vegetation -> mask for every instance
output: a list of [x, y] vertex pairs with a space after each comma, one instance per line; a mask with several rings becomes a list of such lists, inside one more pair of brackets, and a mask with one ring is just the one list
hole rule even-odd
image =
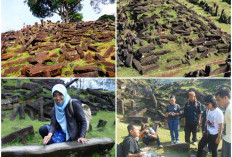
[[[25, 3], [29, 6], [30, 10], [35, 17], [41, 18], [50, 17], [54, 15], [55, 14], [59, 14], [57, 15], [61, 16], [62, 21], [65, 22], [69, 23], [69, 21], [73, 20], [73, 16], [79, 11], [81, 10], [83, 6], [82, 5], [81, 3], [83, 0], [40, 0], [25, 0], [24, 3]], [[98, 9], [99, 11], [99, 3], [103, 4], [114, 3], [115, 0], [100, 0], [94, 1], [96, 0], [91, 0], [90, 3], [94, 8], [95, 10]], [[71, 19], [70, 17], [71, 14]]]
[[115, 16], [113, 15], [107, 15], [106, 14], [102, 15], [101, 17], [99, 17], [98, 21], [101, 20], [111, 19], [111, 20], [115, 21]]
[[[35, 131], [35, 135], [31, 135], [26, 137], [27, 141], [26, 145], [42, 145], [42, 139], [38, 131], [40, 127], [46, 124], [50, 124], [50, 121], [41, 122], [41, 121], [36, 120], [32, 121], [26, 113], [25, 118], [26, 119], [19, 119], [19, 117], [18, 117], [13, 121], [8, 120], [10, 119], [11, 111], [6, 111], [4, 112], [5, 116], [4, 120], [2, 122], [1, 131], [1, 135], [2, 137], [7, 135], [12, 132], [30, 125], [32, 125]], [[115, 127], [114, 123], [115, 119], [115, 112], [100, 111], [96, 114], [98, 115], [93, 116], [90, 122], [93, 128], [92, 131], [87, 132], [86, 137], [87, 138], [105, 137], [109, 137], [113, 139], [114, 141], [115, 137]], [[20, 139], [13, 141], [12, 142], [5, 145], [2, 145], [3, 148], [10, 146], [21, 146], [25, 145], [21, 143], [21, 137]], [[98, 128], [96, 127], [100, 119], [107, 119], [107, 123], [105, 127], [103, 128]], [[110, 153], [113, 157], [115, 153], [115, 145], [112, 150], [111, 149]], [[93, 156], [97, 157], [100, 156], [96, 154]], [[98, 130], [102, 129], [102, 131]]]

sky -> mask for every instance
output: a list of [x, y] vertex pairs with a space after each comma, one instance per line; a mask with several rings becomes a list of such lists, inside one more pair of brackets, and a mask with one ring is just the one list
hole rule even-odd
[[[24, 25], [34, 25], [35, 22], [40, 22], [40, 19], [32, 15], [27, 4], [24, 4], [24, 0], [1, 0], [1, 32], [4, 32], [12, 30], [18, 30], [22, 29]], [[100, 8], [102, 9], [101, 13], [97, 14], [90, 5], [90, 0], [83, 0], [82, 5], [83, 3], [83, 8], [80, 13], [84, 14], [83, 15], [83, 21], [94, 21], [98, 19], [101, 16], [105, 14], [116, 15], [116, 4], [102, 5], [101, 3]], [[49, 18], [45, 18], [44, 20], [51, 20], [52, 22], [61, 21], [61, 19], [58, 15], [54, 14], [54, 16]]]
[[[101, 78], [102, 79], [96, 78], [78, 78], [82, 80], [83, 89], [91, 88], [92, 89], [97, 89], [101, 88], [105, 90], [114, 91], [115, 91], [115, 79]], [[65, 83], [67, 83], [71, 81], [71, 79], [69, 78], [63, 78], [61, 79], [65, 81]], [[71, 86], [77, 87], [77, 83], [75, 81]], [[105, 83], [109, 80], [113, 81], [109, 84]]]

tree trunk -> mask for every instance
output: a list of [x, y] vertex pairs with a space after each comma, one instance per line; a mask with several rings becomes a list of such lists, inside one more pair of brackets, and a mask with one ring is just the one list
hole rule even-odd
[[66, 13], [66, 23], [69, 23], [69, 10], [68, 3], [67, 1], [65, 5]]

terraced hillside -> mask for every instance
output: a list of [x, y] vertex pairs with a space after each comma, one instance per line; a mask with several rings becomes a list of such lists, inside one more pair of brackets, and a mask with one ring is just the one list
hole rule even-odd
[[143, 0], [137, 1], [133, 0], [129, 1], [120, 0], [118, 3], [118, 25], [117, 23], [118, 36], [117, 41], [118, 45], [117, 56], [118, 76], [121, 77], [135, 76], [150, 77], [208, 77], [230, 77], [230, 70], [231, 34], [230, 30], [231, 26], [230, 21], [230, 4], [221, 0], [207, 2], [208, 8], [203, 1], [185, 0]]
[[[117, 84], [117, 113], [122, 115], [127, 118], [128, 121], [144, 120], [145, 118], [150, 117], [152, 121], [159, 121], [163, 122], [166, 118], [165, 114], [166, 108], [169, 103], [169, 99], [170, 95], [176, 95], [176, 103], [180, 105], [181, 111], [183, 111], [184, 106], [188, 99], [188, 92], [193, 90], [196, 94], [197, 100], [202, 103], [203, 108], [204, 106], [204, 96], [211, 94], [215, 94], [220, 88], [225, 87], [231, 88], [231, 83], [230, 79], [194, 79], [182, 80], [176, 79], [175, 82], [168, 82], [165, 84], [158, 83], [156, 79], [118, 79]], [[128, 119], [128, 115], [130, 117], [137, 117], [133, 119]], [[143, 117], [140, 120], [139, 117]], [[153, 90], [148, 90], [151, 88]], [[142, 114], [138, 113], [142, 112]]]
[[2, 43], [1, 44], [1, 57], [2, 77], [115, 77], [115, 22], [110, 20], [106, 21], [94, 21], [74, 23], [61, 23], [58, 21], [57, 23], [47, 22], [41, 20], [41, 24], [36, 23], [32, 26], [28, 25], [22, 29], [17, 31], [10, 31], [1, 34]]

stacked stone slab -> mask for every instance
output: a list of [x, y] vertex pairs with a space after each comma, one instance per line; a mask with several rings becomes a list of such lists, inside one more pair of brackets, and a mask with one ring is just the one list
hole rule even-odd
[[[105, 21], [94, 21], [74, 23], [59, 23], [61, 22], [53, 23], [41, 20], [41, 24], [35, 23], [35, 25], [29, 25], [20, 30], [6, 32], [1, 34], [2, 40], [1, 46], [2, 64], [2, 76], [5, 77], [13, 76], [28, 77], [54, 77], [61, 76], [65, 77], [69, 76], [88, 77], [114, 77], [115, 73], [115, 31], [115, 26], [114, 21], [109, 20]], [[88, 66], [94, 67], [96, 69], [87, 70]], [[80, 71], [76, 71], [75, 69], [80, 67], [84, 70]]]
[[[156, 0], [138, 1], [132, 0], [123, 5], [119, 5], [118, 12], [118, 26], [117, 24], [118, 35], [117, 66], [132, 67], [139, 71], [140, 74], [146, 74], [153, 70], [160, 68], [161, 64], [168, 64], [165, 67], [166, 70], [175, 69], [179, 67], [185, 67], [191, 64], [192, 60], [196, 62], [205, 58], [209, 58], [214, 55], [230, 54], [231, 50], [230, 47], [231, 43], [231, 39], [230, 35], [224, 32], [218, 27], [208, 18], [198, 14], [193, 10], [175, 0], [171, 1], [167, 0], [162, 1]], [[172, 59], [176, 52], [168, 47], [170, 43], [178, 45], [188, 45], [188, 50], [178, 50], [183, 52], [183, 55], [176, 59]], [[167, 62], [164, 63], [159, 60], [163, 57], [167, 57]], [[161, 8], [161, 6], [163, 7], [159, 13], [155, 13], [153, 12]], [[175, 16], [168, 12], [175, 12]]]
[[[3, 112], [7, 110], [12, 110], [10, 120], [12, 121], [16, 119], [18, 114], [20, 119], [25, 119], [25, 114], [28, 114], [32, 121], [37, 118], [41, 121], [49, 120], [51, 117], [51, 113], [53, 106], [54, 108], [54, 103], [53, 99], [51, 95], [51, 91], [52, 87], [56, 84], [64, 84], [67, 88], [67, 89], [72, 91], [72, 93], [77, 93], [73, 95], [70, 95], [72, 99], [78, 99], [82, 103], [87, 104], [91, 111], [92, 115], [94, 115], [99, 111], [97, 110], [115, 111], [115, 92], [106, 91], [102, 92], [102, 90], [95, 90], [91, 89], [81, 90], [81, 92], [75, 88], [69, 86], [72, 82], [65, 84], [63, 80], [59, 79], [33, 79], [28, 83], [20, 83], [20, 80], [18, 85], [6, 85], [7, 80], [2, 80], [1, 108]], [[85, 95], [85, 97], [78, 97], [79, 93]]]

